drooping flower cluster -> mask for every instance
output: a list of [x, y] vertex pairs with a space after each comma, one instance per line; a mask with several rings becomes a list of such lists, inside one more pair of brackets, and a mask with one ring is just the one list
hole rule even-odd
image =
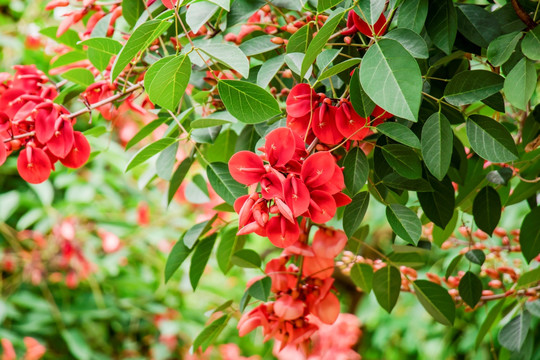
[[329, 145], [336, 145], [345, 140], [362, 140], [371, 133], [369, 126], [376, 126], [393, 115], [376, 106], [371, 115], [373, 119], [362, 117], [356, 113], [348, 100], [342, 99], [338, 101], [337, 106], [333, 104], [333, 100], [321, 93], [317, 94], [308, 84], [302, 83], [292, 87], [286, 101], [287, 109], [287, 126], [293, 130], [298, 136], [310, 142], [316, 137], [321, 143]]
[[[274, 300], [262, 304], [242, 316], [238, 324], [239, 334], [243, 336], [261, 325], [266, 341], [272, 338], [280, 341], [281, 349], [288, 346], [301, 348], [307, 351], [311, 336], [319, 329], [316, 323], [333, 324], [339, 315], [340, 309], [340, 304], [338, 299], [332, 291], [334, 281], [332, 277], [334, 265], [334, 258], [344, 249], [348, 239], [342, 231], [325, 228], [321, 228], [315, 233], [311, 247], [305, 243], [308, 234], [302, 232], [301, 240], [284, 250], [282, 256], [268, 262], [264, 272], [270, 277], [272, 282], [271, 291], [274, 295]], [[286, 265], [293, 256], [303, 257], [302, 270], [293, 264]], [[248, 286], [260, 279], [255, 277]]]
[[64, 166], [72, 168], [79, 168], [88, 160], [90, 153], [90, 146], [83, 134], [74, 130], [73, 125], [76, 120], [69, 117], [69, 111], [62, 106], [53, 102], [58, 93], [54, 85], [47, 85], [48, 79], [43, 72], [37, 70], [35, 66], [15, 66], [16, 73], [12, 76], [7, 73], [0, 73], [0, 166], [4, 163], [8, 155], [20, 149], [17, 165], [20, 176], [27, 182], [35, 184], [45, 181], [49, 176], [56, 162], [60, 161]]
[[310, 219], [317, 224], [329, 221], [335, 215], [337, 207], [347, 205], [351, 199], [341, 192], [345, 187], [342, 170], [330, 152], [318, 152], [308, 156], [303, 140], [287, 128], [279, 128], [270, 132], [266, 137], [265, 147], [259, 149], [265, 153], [259, 156], [249, 151], [241, 151], [232, 156], [229, 162], [229, 169], [233, 178], [242, 184], [255, 187], [260, 185], [260, 189], [237, 199], [234, 206], [239, 216], [239, 235], [254, 233], [268, 237], [275, 246], [282, 248], [292, 245], [298, 240], [300, 233], [297, 217], [302, 216]]

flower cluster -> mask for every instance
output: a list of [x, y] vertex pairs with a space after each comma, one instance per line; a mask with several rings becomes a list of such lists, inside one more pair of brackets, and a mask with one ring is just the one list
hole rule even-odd
[[337, 106], [333, 105], [333, 100], [320, 93], [316, 93], [308, 84], [302, 83], [292, 87], [286, 101], [287, 109], [287, 126], [292, 129], [294, 133], [310, 142], [316, 137], [322, 144], [335, 145], [345, 140], [361, 140], [371, 134], [369, 126], [376, 126], [393, 115], [376, 106], [371, 115], [373, 119], [362, 117], [356, 113], [348, 100], [342, 99], [338, 101]]
[[[338, 299], [332, 291], [334, 281], [332, 277], [334, 265], [334, 258], [344, 249], [348, 239], [342, 231], [325, 228], [321, 228], [315, 233], [311, 247], [302, 241], [307, 239], [307, 235], [304, 231], [300, 241], [284, 250], [282, 256], [268, 262], [264, 271], [271, 279], [272, 284], [271, 290], [274, 295], [275, 300], [260, 305], [242, 316], [238, 324], [239, 334], [243, 336], [261, 325], [266, 340], [273, 338], [279, 341], [282, 349], [288, 346], [297, 347], [306, 350], [312, 336], [319, 328], [316, 323], [333, 324], [336, 320], [340, 311], [340, 304]], [[286, 265], [292, 256], [303, 257], [302, 270], [293, 264]], [[254, 277], [248, 287], [259, 279]]]
[[343, 35], [353, 35], [359, 32], [369, 37], [380, 36], [385, 33], [386, 29], [388, 25], [387, 20], [383, 12], [377, 21], [372, 25], [369, 24], [362, 19], [354, 10], [350, 10], [348, 14], [347, 23], [347, 28], [340, 33]]
[[17, 165], [20, 176], [29, 183], [37, 184], [47, 180], [57, 161], [70, 168], [78, 168], [85, 164], [90, 154], [90, 146], [83, 134], [74, 130], [73, 125], [76, 120], [70, 117], [68, 110], [53, 101], [57, 94], [55, 86], [46, 84], [49, 80], [43, 73], [32, 66], [15, 66], [16, 73], [12, 76], [7, 73], [0, 73], [0, 165], [4, 163], [8, 155], [20, 149]]
[[319, 152], [309, 155], [301, 138], [288, 128], [278, 128], [266, 135], [264, 148], [259, 149], [265, 153], [259, 156], [249, 151], [241, 151], [233, 155], [229, 162], [229, 169], [233, 178], [242, 184], [252, 186], [260, 186], [260, 190], [238, 198], [233, 206], [239, 215], [239, 236], [254, 232], [262, 236], [267, 236], [275, 246], [282, 248], [292, 245], [298, 240], [300, 234], [297, 217], [302, 216], [310, 219], [317, 224], [329, 221], [335, 215], [337, 207], [346, 205], [352, 200], [341, 192], [345, 187], [342, 170], [330, 152]]

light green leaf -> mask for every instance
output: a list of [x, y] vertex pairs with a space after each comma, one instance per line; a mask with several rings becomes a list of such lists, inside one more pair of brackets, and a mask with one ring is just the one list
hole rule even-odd
[[419, 179], [422, 175], [422, 168], [420, 160], [414, 151], [409, 147], [399, 144], [390, 144], [382, 147], [382, 152], [388, 164], [398, 172], [402, 176], [409, 179]]
[[295, 53], [301, 53], [305, 54], [312, 39], [312, 32], [310, 26], [310, 24], [306, 24], [296, 31], [289, 39], [286, 48], [286, 54]]
[[272, 79], [278, 72], [281, 68], [285, 62], [285, 55], [281, 54], [266, 61], [261, 66], [257, 75], [257, 85], [262, 88], [266, 88]]
[[340, 3], [343, 0], [319, 0], [317, 4], [317, 12], [321, 13]]
[[376, 23], [383, 11], [385, 7], [385, 0], [358, 0], [358, 7], [355, 7], [355, 10], [362, 20], [366, 21], [368, 24], [372, 25]]
[[139, 18], [145, 11], [145, 4], [143, 0], [122, 0], [122, 15], [128, 24], [132, 27], [134, 26]]
[[452, 51], [457, 33], [457, 16], [453, 1], [451, 0], [431, 0], [429, 3], [428, 14], [425, 26], [429, 36], [435, 45], [444, 52], [449, 55]]
[[183, 238], [183, 243], [189, 248], [193, 248], [197, 241], [210, 230], [213, 223], [217, 217], [217, 214], [210, 219], [197, 224], [192, 227], [188, 230], [186, 232]]
[[512, 32], [514, 33], [507, 34], [500, 36], [490, 43], [488, 47], [487, 54], [488, 59], [494, 67], [500, 66], [506, 62], [510, 57], [514, 51], [518, 42], [521, 37], [521, 32]]
[[447, 269], [445, 273], [445, 277], [447, 278], [452, 275], [457, 266], [460, 262], [462, 259], [464, 255], [463, 254], [459, 254], [453, 258]]
[[420, 142], [417, 136], [406, 126], [400, 123], [392, 122], [387, 122], [381, 124], [376, 127], [377, 131], [383, 134], [396, 141], [413, 148], [420, 149], [421, 147]]
[[199, 47], [205, 53], [219, 62], [223, 64], [240, 73], [243, 77], [248, 78], [249, 76], [249, 61], [244, 53], [236, 46], [229, 44], [216, 44], [206, 44]]
[[230, 113], [241, 122], [252, 124], [265, 121], [281, 113], [279, 105], [272, 95], [257, 85], [243, 81], [233, 80], [221, 80], [218, 84], [219, 93], [225, 106]]
[[343, 161], [344, 171], [343, 169], [343, 174], [347, 190], [353, 195], [359, 192], [367, 181], [369, 170], [369, 164], [366, 156], [361, 148], [355, 147], [347, 153]]
[[137, 133], [126, 145], [125, 149], [127, 150], [129, 149], [138, 143], [147, 136], [149, 135], [156, 129], [166, 121], [170, 119], [165, 117], [161, 117], [159, 118], [154, 120], [146, 125], [140, 130]]
[[178, 140], [173, 138], [162, 138], [153, 143], [146, 146], [137, 152], [133, 157], [128, 163], [126, 167], [125, 172], [126, 172], [150, 159], [150, 158], [164, 150]]
[[106, 69], [110, 62], [111, 57], [117, 55], [120, 50], [121, 50], [122, 46], [118, 41], [109, 38], [101, 37], [94, 37], [81, 42], [82, 45], [88, 46], [88, 58], [92, 63], [98, 70], [103, 71]]
[[232, 123], [230, 121], [217, 119], [209, 118], [200, 118], [202, 119], [198, 119], [191, 122], [191, 128], [194, 129], [200, 128], [204, 128], [222, 125], [228, 124]]
[[427, 312], [437, 321], [444, 325], [451, 326], [453, 325], [455, 317], [455, 305], [453, 299], [443, 287], [427, 280], [417, 280], [413, 282], [414, 289], [418, 299]]
[[518, 154], [516, 146], [513, 139], [508, 131], [503, 125], [488, 117], [480, 115], [473, 115], [467, 119], [467, 136], [474, 151], [483, 158], [491, 162], [500, 163], [512, 161], [518, 159]]
[[216, 13], [220, 6], [209, 2], [201, 1], [199, 2], [191, 3], [187, 9], [186, 16], [186, 21], [188, 25], [194, 33], [198, 32], [203, 25]]
[[176, 161], [176, 157], [178, 150], [178, 143], [176, 142], [170, 146], [160, 153], [156, 161], [156, 172], [159, 177], [167, 181], [171, 179], [172, 172]]
[[89, 346], [84, 337], [79, 330], [75, 329], [66, 329], [61, 331], [61, 335], [67, 346], [71, 355], [73, 355], [75, 359], [80, 360], [90, 360], [92, 357], [92, 350]]
[[459, 211], [456, 210], [447, 226], [443, 229], [436, 225], [433, 228], [432, 237], [433, 235], [433, 242], [440, 247], [443, 243], [445, 241], [451, 236], [455, 229], [457, 224]]
[[193, 342], [193, 349], [197, 350], [201, 346], [203, 353], [211, 345], [212, 345], [217, 338], [226, 326], [231, 316], [228, 314], [226, 314], [214, 321], [208, 326], [204, 328], [202, 332], [197, 336]]
[[242, 43], [239, 47], [242, 52], [247, 56], [251, 56], [261, 54], [275, 49], [280, 47], [282, 45], [275, 44], [270, 40], [274, 37], [270, 35], [261, 35], [263, 36], [258, 36], [250, 39]]
[[[171, 111], [176, 112], [181, 99], [184, 94], [191, 75], [191, 63], [189, 57], [184, 55], [175, 56], [173, 55], [170, 60], [164, 62], [166, 58], [160, 60], [150, 67], [149, 71], [145, 77], [145, 88], [151, 101], [156, 104]], [[150, 72], [153, 66], [157, 66], [157, 71]]]
[[422, 224], [416, 214], [409, 208], [399, 204], [391, 204], [386, 207], [386, 217], [393, 231], [400, 237], [406, 241], [416, 246], [422, 233]]
[[209, 182], [216, 193], [224, 200], [231, 205], [233, 205], [236, 199], [248, 193], [246, 187], [240, 184], [233, 179], [229, 172], [227, 164], [217, 162], [215, 163], [211, 163], [207, 168], [207, 174]]
[[56, 36], [58, 28], [56, 25], [52, 27], [48, 27], [41, 30], [40, 29], [40, 33], [50, 38], [56, 42], [60, 44], [64, 44], [73, 49], [82, 50], [82, 45], [79, 44], [80, 38], [78, 32], [72, 29], [67, 29], [62, 35], [58, 37]]
[[220, 243], [217, 249], [216, 258], [220, 269], [225, 275], [229, 271], [232, 266], [232, 262], [231, 262], [233, 254], [238, 251], [242, 248], [245, 242], [245, 236], [236, 236], [237, 231], [237, 227], [230, 227], [220, 232]]
[[517, 285], [519, 287], [525, 287], [530, 285], [531, 284], [536, 284], [540, 282], [540, 267], [528, 271], [522, 274], [518, 280]]
[[73, 68], [61, 74], [63, 78], [72, 82], [79, 85], [87, 87], [91, 85], [95, 82], [92, 72], [84, 68]]
[[222, 8], [226, 11], [229, 12], [230, 10], [230, 6], [231, 0], [206, 0], [220, 6]]
[[538, 79], [534, 63], [530, 59], [523, 58], [515, 65], [507, 76], [504, 82], [504, 92], [507, 100], [515, 107], [522, 110], [526, 110], [530, 99], [533, 94], [536, 87]]
[[487, 334], [495, 322], [502, 310], [505, 304], [506, 298], [503, 298], [495, 305], [490, 309], [477, 334], [475, 342], [475, 346], [478, 348], [486, 334]]
[[259, 268], [261, 265], [261, 259], [258, 253], [253, 250], [249, 249], [241, 249], [233, 254], [231, 261], [234, 264], [240, 267], [247, 268]]
[[373, 290], [379, 304], [389, 313], [392, 311], [399, 297], [401, 285], [401, 276], [399, 270], [395, 267], [391, 265], [386, 266], [381, 268], [374, 273], [373, 278]]
[[349, 59], [331, 67], [327, 69], [319, 75], [317, 81], [322, 81], [322, 80], [338, 74], [361, 62], [361, 59], [357, 58], [353, 59]]
[[540, 60], [540, 27], [536, 26], [533, 30], [528, 31], [521, 44], [521, 49], [524, 55], [530, 59], [536, 61]]
[[482, 100], [498, 92], [503, 88], [504, 78], [490, 71], [484, 70], [466, 70], [455, 75], [445, 88], [444, 95], [445, 99], [451, 104], [457, 106], [469, 104]]
[[422, 95], [422, 81], [420, 69], [416, 61], [399, 42], [389, 39], [382, 39], [371, 46], [364, 57], [360, 69], [360, 80], [363, 88], [369, 97], [382, 108], [395, 115], [411, 121], [417, 121]]
[[422, 133], [421, 137], [422, 143], [422, 155], [425, 163], [428, 169], [438, 180], [442, 180], [448, 171], [451, 160], [453, 148], [453, 133], [449, 122], [442, 113], [434, 113], [427, 120], [422, 129]]
[[426, 59], [429, 57], [428, 48], [426, 43], [424, 39], [417, 33], [409, 29], [403, 28], [398, 28], [391, 31], [384, 36], [384, 38], [391, 39], [398, 41], [413, 57], [421, 59]]
[[71, 51], [63, 54], [57, 57], [55, 61], [51, 64], [51, 69], [70, 64], [87, 59], [87, 55], [85, 52], [76, 50], [78, 51]]
[[370, 293], [372, 288], [373, 280], [373, 268], [371, 265], [364, 263], [355, 263], [351, 269], [350, 275], [351, 279], [357, 287], [361, 288], [365, 293]]
[[152, 43], [158, 37], [170, 27], [171, 23], [163, 20], [156, 20], [158, 19], [148, 21], [142, 24], [135, 29], [128, 40], [122, 48], [113, 65], [111, 75], [111, 81], [115, 80], [118, 76], [135, 57], [139, 52], [147, 49]]

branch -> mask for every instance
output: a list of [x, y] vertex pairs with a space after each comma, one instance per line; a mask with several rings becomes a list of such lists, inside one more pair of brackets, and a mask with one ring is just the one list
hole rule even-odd
[[26, 133], [10, 137], [10, 138], [2, 140], [4, 141], [2, 142], [6, 143], [10, 142], [14, 140], [20, 139], [28, 137], [33, 136], [35, 135], [35, 131], [31, 131], [31, 132]]
[[534, 29], [538, 24], [533, 20], [530, 16], [521, 6], [518, 1], [519, 0], [511, 0], [512, 6], [514, 10], [523, 23], [525, 23], [530, 30]]

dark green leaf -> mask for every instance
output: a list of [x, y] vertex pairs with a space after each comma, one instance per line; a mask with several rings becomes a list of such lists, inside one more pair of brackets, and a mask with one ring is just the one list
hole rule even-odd
[[421, 192], [417, 194], [418, 198], [426, 216], [438, 226], [443, 229], [445, 228], [452, 218], [454, 212], [455, 204], [454, 189], [450, 180], [446, 177], [440, 182], [433, 178], [429, 178], [431, 186], [435, 190], [432, 192]]
[[540, 27], [536, 27], [532, 30], [528, 31], [523, 40], [521, 44], [521, 49], [524, 55], [530, 59], [536, 61], [540, 60]]
[[249, 249], [241, 249], [233, 254], [231, 261], [234, 265], [245, 268], [260, 268], [261, 264], [261, 259], [258, 253], [253, 250]]
[[392, 172], [384, 177], [382, 181], [386, 186], [396, 189], [403, 190], [409, 190], [419, 192], [427, 192], [434, 191], [430, 184], [427, 180], [421, 178], [417, 179], [409, 179], [405, 178], [394, 172]]
[[373, 274], [373, 290], [379, 304], [389, 313], [391, 312], [397, 301], [400, 293], [401, 283], [401, 276], [398, 269], [391, 265], [386, 266], [381, 268]]
[[428, 0], [409, 0], [403, 2], [399, 8], [398, 13], [397, 21], [398, 27], [403, 28], [407, 28], [412, 30], [419, 34], [420, 34], [425, 23], [428, 12]]
[[185, 232], [180, 239], [176, 243], [173, 247], [168, 257], [166, 262], [164, 276], [165, 274], [165, 282], [168, 282], [169, 280], [176, 271], [187, 258], [193, 250], [184, 245], [184, 240]]
[[538, 78], [534, 62], [528, 59], [523, 58], [515, 65], [507, 76], [504, 82], [504, 92], [507, 100], [515, 107], [522, 110], [526, 110], [530, 99], [536, 88]]
[[[191, 63], [188, 56], [182, 55], [177, 56], [173, 55], [162, 59], [152, 65], [145, 76], [144, 83], [146, 92], [152, 102], [174, 112], [177, 110], [180, 100], [184, 94], [191, 75]], [[157, 68], [155, 71], [151, 68]]]
[[463, 300], [469, 307], [474, 308], [479, 301], [482, 295], [483, 286], [481, 280], [472, 272], [468, 271], [460, 280], [458, 288], [460, 296]]
[[249, 287], [247, 291], [250, 296], [256, 299], [263, 301], [267, 301], [268, 297], [270, 293], [272, 282], [271, 277], [266, 276], [261, 279], [255, 282]]
[[350, 238], [354, 234], [361, 224], [368, 207], [370, 197], [368, 192], [364, 191], [357, 194], [353, 197], [351, 203], [347, 205], [344, 212], [343, 221], [343, 228], [346, 234]]
[[476, 225], [482, 230], [488, 234], [491, 235], [495, 229], [501, 217], [501, 208], [502, 206], [500, 197], [497, 191], [490, 186], [486, 186], [479, 191], [474, 200], [473, 207], [473, 214]]
[[158, 140], [155, 142], [146, 146], [137, 152], [129, 162], [126, 167], [125, 172], [126, 172], [139, 165], [143, 163], [155, 155], [159, 153], [177, 141], [177, 139], [171, 138], [166, 137]]
[[373, 111], [375, 107], [375, 103], [371, 100], [362, 87], [360, 80], [360, 69], [355, 69], [350, 81], [350, 100], [353, 107], [356, 112], [362, 117], [366, 118], [370, 116]]
[[231, 227], [221, 232], [220, 236], [221, 238], [217, 251], [216, 256], [218, 264], [221, 270], [226, 275], [232, 265], [231, 261], [233, 254], [241, 249], [245, 242], [245, 237], [236, 235], [237, 228]]
[[340, 3], [343, 0], [319, 0], [317, 6], [317, 12], [321, 13]]
[[422, 175], [422, 168], [420, 160], [416, 154], [411, 148], [398, 144], [392, 144], [383, 146], [382, 151], [384, 157], [390, 166], [396, 170], [400, 175], [409, 179], [419, 179]]
[[343, 161], [344, 171], [343, 169], [343, 174], [347, 190], [353, 195], [359, 192], [367, 181], [369, 170], [369, 164], [366, 156], [361, 148], [355, 147], [348, 152]]
[[493, 40], [500, 35], [500, 28], [497, 20], [491, 12], [486, 11], [483, 7], [476, 5], [457, 5], [458, 25], [458, 31], [462, 34], [471, 42], [481, 47], [487, 48]]
[[491, 308], [481, 326], [476, 337], [475, 346], [478, 347], [485, 336], [489, 331], [503, 308], [506, 300], [506, 298], [502, 298], [497, 304]]
[[447, 269], [445, 273], [445, 277], [447, 278], [451, 276], [456, 268], [458, 264], [459, 264], [463, 257], [463, 254], [459, 254], [453, 258]]
[[481, 266], [484, 262], [486, 257], [485, 258], [485, 254], [482, 250], [478, 249], [474, 249], [465, 253], [465, 257], [471, 262]]
[[481, 157], [489, 161], [497, 163], [512, 161], [518, 159], [518, 154], [516, 146], [512, 137], [506, 128], [495, 120], [485, 116], [479, 115], [473, 115], [467, 119], [467, 135], [472, 148]]
[[421, 141], [422, 143], [422, 155], [425, 163], [431, 174], [435, 176], [438, 180], [442, 180], [448, 171], [452, 157], [453, 145], [453, 133], [450, 124], [445, 116], [441, 113], [434, 113], [427, 120], [422, 129]]
[[281, 112], [279, 105], [272, 95], [258, 86], [244, 81], [232, 80], [221, 80], [218, 84], [219, 93], [224, 104], [229, 112], [241, 122], [252, 124], [262, 122], [282, 113]]
[[498, 335], [498, 339], [500, 344], [504, 347], [511, 351], [516, 352], [520, 351], [524, 343], [528, 333], [531, 321], [531, 317], [529, 312], [525, 310], [521, 313], [508, 322], [500, 331]]
[[288, 54], [293, 53], [301, 53], [305, 54], [311, 41], [312, 37], [312, 33], [310, 28], [310, 24], [306, 24], [299, 29], [290, 37], [286, 47], [286, 51]]
[[196, 290], [197, 286], [207, 264], [218, 234], [215, 233], [201, 240], [196, 247], [193, 254], [191, 261], [189, 274], [190, 282], [194, 291]]
[[193, 343], [193, 349], [197, 350], [201, 346], [203, 353], [216, 339], [226, 326], [230, 318], [230, 315], [223, 315], [208, 326], [204, 328], [202, 332], [196, 337]]
[[193, 156], [189, 156], [184, 159], [177, 168], [173, 174], [170, 181], [168, 190], [168, 194], [167, 199], [169, 204], [173, 198], [179, 188], [191, 166], [193, 164], [194, 160]]
[[490, 71], [484, 70], [467, 70], [459, 73], [453, 77], [446, 87], [444, 93], [445, 99], [451, 104], [456, 106], [470, 104], [484, 99], [496, 93], [503, 88], [504, 78]]
[[386, 217], [393, 231], [400, 237], [406, 241], [414, 245], [417, 244], [422, 232], [422, 225], [419, 218], [417, 216], [411, 209], [399, 204], [391, 204], [386, 207]]
[[223, 200], [232, 205], [233, 205], [236, 199], [248, 193], [246, 187], [240, 184], [233, 179], [229, 172], [227, 164], [217, 162], [209, 164], [207, 171], [208, 180], [214, 190]]
[[520, 232], [520, 240], [521, 250], [525, 258], [528, 263], [540, 254], [540, 206], [533, 209], [526, 215], [521, 225]]
[[451, 326], [453, 325], [455, 317], [455, 305], [453, 299], [443, 287], [428, 280], [417, 280], [413, 282], [414, 289], [418, 299], [427, 312], [437, 321], [444, 325]]
[[457, 14], [452, 0], [431, 0], [429, 3], [429, 7], [427, 19], [425, 24], [428, 35], [437, 47], [447, 54], [451, 54], [457, 33]]
[[498, 92], [480, 101], [488, 106], [497, 111], [504, 113], [505, 111], [505, 102], [503, 97], [501, 93], [499, 92]]
[[514, 33], [507, 34], [500, 36], [489, 44], [487, 55], [488, 59], [493, 66], [500, 66], [508, 60], [512, 54], [518, 42], [521, 37], [521, 32], [512, 32]]
[[414, 58], [423, 59], [429, 58], [428, 47], [424, 39], [417, 33], [412, 30], [404, 28], [398, 28], [391, 31], [384, 36], [384, 38], [392, 39], [398, 41]]
[[377, 126], [377, 131], [383, 134], [396, 141], [413, 148], [420, 149], [421, 147], [420, 142], [417, 136], [406, 126], [400, 123], [392, 122], [387, 122], [381, 124]]
[[513, 175], [513, 172], [511, 168], [499, 168], [501, 169], [491, 171], [486, 175], [486, 179], [492, 183], [498, 185], [507, 185], [509, 180], [510, 180]]
[[373, 268], [371, 265], [364, 263], [355, 263], [351, 269], [350, 275], [351, 279], [357, 287], [361, 288], [365, 293], [369, 293], [371, 291], [373, 282]]

